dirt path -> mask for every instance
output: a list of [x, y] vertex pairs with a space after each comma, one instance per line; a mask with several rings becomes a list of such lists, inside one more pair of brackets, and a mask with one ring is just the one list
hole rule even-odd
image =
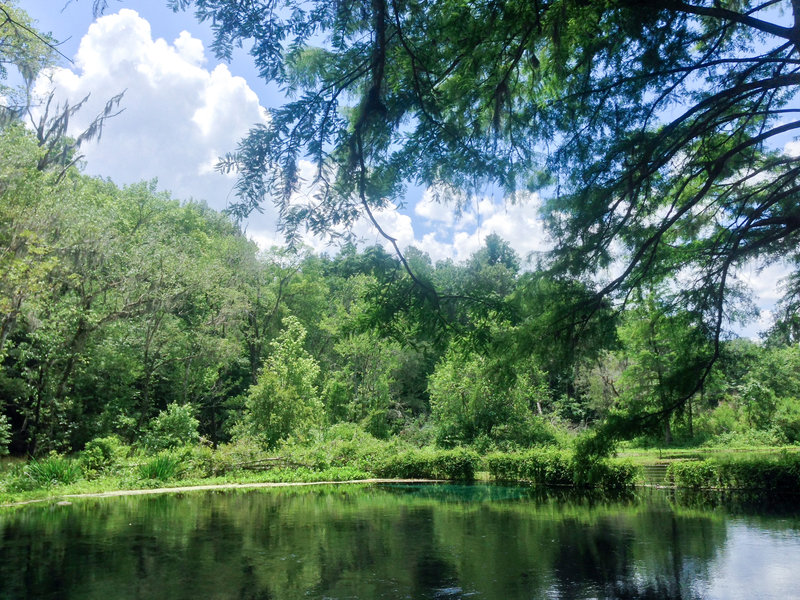
[[413, 479], [384, 479], [374, 478], [372, 479], [337, 481], [301, 482], [289, 482], [285, 483], [275, 482], [217, 484], [158, 488], [123, 490], [77, 494], [64, 494], [40, 499], [36, 499], [5, 504], [0, 504], [0, 508], [5, 508], [37, 503], [52, 502], [56, 500], [62, 500], [80, 498], [95, 498], [146, 495], [200, 491], [292, 487], [323, 485], [358, 484], [393, 483], [430, 483], [441, 482], [441, 480]]

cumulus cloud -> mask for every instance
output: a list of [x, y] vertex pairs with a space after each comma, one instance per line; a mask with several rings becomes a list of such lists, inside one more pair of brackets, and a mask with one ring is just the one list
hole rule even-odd
[[184, 30], [172, 43], [152, 37], [150, 24], [133, 10], [123, 9], [118, 13], [102, 17], [93, 23], [81, 41], [72, 69], [58, 68], [41, 77], [36, 90], [43, 95], [53, 88], [59, 101], [73, 104], [90, 93], [90, 101], [73, 119], [71, 132], [81, 131], [101, 109], [107, 99], [125, 90], [123, 101], [124, 112], [108, 121], [101, 140], [83, 147], [89, 173], [109, 177], [120, 185], [158, 177], [160, 188], [170, 190], [177, 198], [205, 200], [214, 208], [224, 208], [230, 197], [233, 179], [214, 172], [213, 167], [220, 155], [232, 150], [252, 125], [265, 120], [265, 113], [257, 96], [243, 78], [234, 76], [224, 64], [208, 69], [203, 43]]
[[796, 157], [800, 156], [800, 140], [792, 140], [794, 141], [787, 142], [784, 147], [784, 153], [792, 157]]
[[[234, 180], [213, 170], [219, 156], [233, 149], [251, 126], [268, 118], [257, 96], [244, 79], [232, 75], [227, 66], [210, 64], [202, 41], [183, 30], [173, 42], [153, 38], [150, 24], [134, 10], [124, 9], [96, 20], [82, 39], [72, 68], [55, 68], [37, 81], [37, 91], [43, 96], [54, 88], [57, 101], [75, 103], [90, 93], [90, 100], [73, 120], [71, 134], [82, 130], [104, 105], [106, 100], [124, 90], [123, 112], [107, 123], [100, 141], [83, 146], [88, 173], [109, 177], [120, 185], [158, 177], [159, 187], [171, 191], [176, 198], [206, 200], [213, 208], [223, 209], [231, 199]], [[451, 205], [436, 203], [434, 192], [427, 190], [409, 214], [393, 206], [374, 212], [377, 220], [402, 248], [413, 245], [429, 253], [434, 260], [449, 258], [464, 260], [480, 247], [488, 234], [496, 233], [505, 239], [522, 255], [549, 246], [536, 212], [538, 201], [534, 196], [524, 204], [508, 205], [477, 197], [458, 217]], [[268, 203], [263, 214], [254, 214], [247, 225], [248, 233], [262, 248], [281, 243], [281, 236], [275, 232], [275, 209]], [[355, 224], [353, 232], [364, 244], [388, 244], [366, 218]], [[329, 240], [307, 236], [306, 242], [318, 251], [329, 250]], [[314, 167], [303, 162], [301, 172], [310, 182]], [[310, 195], [314, 190], [306, 188], [298, 196]]]
[[540, 201], [537, 195], [533, 194], [520, 198], [514, 203], [498, 201], [490, 197], [475, 198], [457, 215], [452, 206], [436, 202], [432, 193], [428, 190], [416, 205], [414, 211], [416, 215], [425, 219], [433, 231], [424, 235], [414, 244], [429, 253], [434, 260], [452, 258], [458, 261], [464, 260], [481, 247], [489, 234], [496, 234], [510, 243], [513, 248], [525, 258], [530, 254], [545, 251], [552, 247], [552, 242], [546, 233], [539, 213]]

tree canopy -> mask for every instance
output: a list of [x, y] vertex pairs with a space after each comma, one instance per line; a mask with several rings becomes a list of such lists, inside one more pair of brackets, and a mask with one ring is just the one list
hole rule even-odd
[[[361, 252], [349, 245], [333, 258], [275, 250], [261, 254], [226, 217], [195, 203], [179, 204], [146, 183], [122, 189], [82, 175], [75, 165], [76, 144], [61, 125], [77, 107], [66, 107], [31, 134], [15, 121], [0, 127], [0, 308], [0, 389], [11, 401], [0, 406], [0, 445], [34, 454], [83, 445], [95, 435], [115, 433], [132, 442], [142, 430], [157, 438], [206, 436], [214, 442], [247, 433], [271, 446], [341, 420], [358, 423], [376, 436], [423, 434], [429, 417], [440, 442], [516, 446], [554, 438], [550, 426], [582, 428], [604, 419], [613, 435], [663, 430], [665, 438], [726, 435], [750, 426], [779, 440], [798, 439], [797, 387], [740, 373], [726, 353], [754, 364], [752, 371], [791, 373], [797, 354], [798, 273], [790, 281], [767, 348], [739, 347], [724, 340], [725, 324], [747, 309], [735, 275], [749, 261], [798, 263], [797, 160], [780, 150], [800, 123], [794, 120], [800, 25], [785, 26], [789, 3], [707, 2], [399, 2], [337, 3], [288, 0], [171, 0], [213, 24], [216, 53], [228, 57], [238, 44], [248, 45], [264, 78], [284, 86], [290, 100], [247, 136], [219, 168], [238, 172], [239, 216], [272, 199], [290, 242], [306, 229], [337, 234], [365, 214], [396, 247], [398, 260], [378, 247]], [[495, 235], [466, 264], [434, 263], [424, 252], [410, 248], [404, 255], [372, 211], [402, 199], [410, 182], [429, 186], [456, 209], [482, 185], [498, 186], [511, 202], [539, 192], [555, 248], [545, 263], [524, 274], [512, 247]], [[311, 199], [298, 198], [304, 159], [316, 165]], [[96, 122], [101, 124], [121, 98], [115, 97]], [[419, 288], [448, 290], [449, 295], [418, 294]]]
[[[544, 216], [557, 244], [549, 262], [556, 277], [578, 277], [597, 285], [596, 303], [607, 297], [626, 299], [633, 289], [670, 281], [673, 301], [699, 315], [716, 358], [721, 334], [738, 309], [737, 269], [753, 261], [797, 263], [800, 228], [798, 161], [781, 147], [800, 126], [793, 98], [800, 79], [800, 6], [786, 1], [659, 0], [435, 2], [372, 0], [368, 2], [170, 0], [174, 9], [193, 9], [198, 20], [212, 23], [215, 53], [229, 58], [235, 47], [247, 44], [263, 79], [282, 85], [290, 100], [270, 112], [269, 124], [253, 128], [236, 151], [220, 161], [221, 170], [239, 172], [237, 213], [246, 214], [268, 199], [276, 203], [287, 239], [296, 240], [299, 231], [332, 232], [366, 214], [387, 238], [371, 211], [392, 201], [402, 205], [408, 183], [426, 184], [457, 206], [473, 191], [488, 184], [501, 188], [512, 202], [523, 192], [538, 192], [545, 200]], [[314, 196], [305, 203], [297, 200], [302, 159], [314, 162]]]
[[[489, 180], [511, 194], [522, 189], [540, 190], [551, 198], [552, 227], [581, 252], [572, 269], [607, 265], [612, 238], [631, 247], [628, 271], [611, 286], [642, 275], [673, 237], [711, 241], [710, 257], [727, 255], [736, 260], [766, 247], [774, 253], [790, 243], [796, 217], [786, 204], [795, 190], [794, 160], [771, 150], [770, 140], [800, 127], [789, 101], [798, 82], [798, 27], [780, 24], [793, 9], [785, 2], [598, 2], [420, 2], [383, 0], [353, 3], [277, 1], [171, 0], [174, 8], [194, 8], [198, 20], [212, 22], [217, 55], [229, 57], [235, 46], [247, 43], [263, 78], [282, 85], [292, 101], [272, 111], [270, 124], [254, 129], [222, 166], [240, 170], [241, 211], [249, 211], [267, 198], [279, 203], [288, 232], [302, 223], [317, 231], [352, 219], [361, 210], [402, 198], [404, 182], [415, 181], [457, 193]], [[315, 161], [318, 196], [305, 207], [287, 202], [299, 184], [299, 159]], [[717, 224], [733, 236], [700, 235], [696, 230], [714, 229]]]

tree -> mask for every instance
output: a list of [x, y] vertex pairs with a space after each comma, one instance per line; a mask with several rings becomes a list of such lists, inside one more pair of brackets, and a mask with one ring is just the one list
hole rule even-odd
[[195, 417], [195, 408], [190, 404], [180, 405], [176, 403], [171, 403], [148, 423], [147, 430], [143, 438], [144, 445], [149, 448], [159, 450], [194, 444], [199, 441], [198, 426], [199, 422]]
[[676, 413], [686, 408], [690, 435], [692, 435], [692, 399], [697, 381], [708, 363], [708, 355], [713, 351], [698, 322], [698, 315], [679, 310], [675, 311], [666, 306], [653, 294], [639, 301], [634, 309], [627, 312], [619, 333], [622, 345], [621, 353], [627, 358], [626, 363], [616, 383], [618, 394], [616, 408], [625, 411], [641, 429], [648, 428], [652, 431], [661, 426], [665, 444], [673, 443], [672, 420]]
[[[30, 104], [29, 90], [32, 83], [41, 70], [53, 63], [57, 53], [54, 40], [36, 30], [29, 16], [17, 7], [14, 2], [4, 0], [0, 5], [0, 100], [0, 127], [20, 119]], [[8, 78], [10, 65], [26, 84], [14, 89], [4, 83]]]
[[[38, 159], [37, 168], [43, 170], [59, 168], [61, 177], [84, 157], [77, 152], [82, 145], [93, 140], [99, 141], [106, 121], [120, 113], [119, 106], [125, 92], [118, 94], [108, 100], [103, 108], [83, 131], [72, 137], [67, 136], [68, 127], [72, 118], [87, 102], [89, 95], [73, 105], [54, 103], [55, 92], [51, 91], [45, 98], [35, 95], [33, 89], [38, 77], [60, 57], [70, 60], [58, 50], [55, 40], [49, 35], [37, 31], [27, 13], [17, 8], [13, 2], [0, 2], [0, 128], [27, 119], [44, 151]], [[12, 67], [23, 82], [14, 89], [3, 83], [8, 77], [8, 66]]]
[[[800, 44], [800, 5], [783, 0], [758, 2], [705, 0], [523, 1], [477, 2], [394, 0], [346, 3], [284, 1], [170, 0], [175, 9], [193, 8], [198, 19], [212, 23], [217, 55], [228, 58], [235, 46], [247, 43], [263, 78], [285, 87], [292, 99], [272, 112], [269, 124], [255, 127], [219, 168], [238, 172], [239, 214], [245, 214], [268, 198], [277, 203], [286, 235], [293, 241], [302, 226], [321, 233], [365, 215], [393, 242], [374, 219], [374, 209], [402, 199], [407, 181], [428, 185], [458, 205], [478, 186], [493, 183], [513, 199], [522, 190], [537, 190], [547, 198], [545, 212], [557, 246], [550, 263], [556, 273], [589, 276], [616, 265], [592, 299], [596, 306], [607, 296], [625, 298], [634, 288], [681, 276], [685, 279], [673, 292], [685, 308], [703, 315], [703, 326], [716, 347], [695, 386], [698, 390], [719, 352], [719, 339], [733, 309], [736, 269], [751, 260], [796, 259], [800, 230], [798, 162], [776, 148], [782, 138], [800, 129], [792, 101], [800, 78], [797, 49]], [[301, 184], [298, 163], [305, 158], [315, 162], [314, 196], [304, 205], [293, 196]]]
[[544, 374], [532, 360], [526, 359], [510, 364], [502, 356], [489, 356], [467, 351], [456, 342], [438, 364], [429, 379], [429, 388], [432, 417], [438, 428], [437, 441], [444, 446], [475, 443], [486, 446], [493, 443], [524, 447], [553, 441], [553, 434], [541, 418], [541, 408], [549, 396]]
[[284, 330], [271, 344], [272, 352], [265, 362], [257, 383], [251, 387], [247, 397], [242, 433], [253, 435], [268, 447], [273, 447], [290, 435], [303, 435], [320, 424], [323, 412], [316, 385], [319, 367], [303, 347], [306, 335], [305, 329], [296, 318], [289, 316], [284, 321]]

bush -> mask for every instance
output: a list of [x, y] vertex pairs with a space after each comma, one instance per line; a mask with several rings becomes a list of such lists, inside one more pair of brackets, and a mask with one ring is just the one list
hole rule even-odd
[[461, 448], [450, 450], [410, 450], [393, 455], [387, 458], [375, 469], [378, 476], [392, 478], [425, 479], [473, 480], [476, 469], [480, 462], [480, 458], [475, 452]]
[[575, 456], [568, 452], [556, 449], [536, 449], [521, 453], [495, 453], [487, 456], [486, 461], [490, 474], [494, 479], [504, 481], [529, 481], [539, 485], [555, 486], [556, 485], [598, 487], [610, 490], [617, 490], [633, 485], [638, 474], [637, 467], [628, 463], [603, 461], [590, 462], [577, 460]]
[[211, 474], [216, 475], [240, 471], [247, 466], [252, 464], [269, 456], [268, 455], [257, 440], [247, 437], [240, 437], [228, 444], [220, 445], [212, 454], [210, 458], [210, 465], [207, 467]]
[[778, 446], [782, 445], [782, 438], [777, 432], [773, 431], [760, 430], [750, 429], [750, 430], [725, 433], [715, 436], [702, 445], [706, 447], [727, 448], [741, 448], [771, 446]]
[[130, 447], [126, 446], [116, 435], [112, 435], [101, 438], [97, 438], [88, 442], [80, 455], [80, 462], [84, 472], [88, 476], [93, 476], [102, 471], [108, 470], [123, 463], [125, 459], [130, 453]]
[[[794, 444], [800, 443], [800, 404], [797, 400], [786, 398], [781, 398], [778, 402], [777, 408], [773, 418], [773, 426], [780, 434], [786, 442]], [[0, 438], [0, 452], [2, 452], [2, 441]]]
[[783, 453], [776, 456], [763, 456], [725, 457], [709, 459], [702, 461], [686, 461], [673, 463], [668, 467], [667, 475], [676, 486], [694, 489], [754, 489], [785, 492], [800, 492], [800, 455]]
[[194, 417], [195, 409], [190, 403], [182, 405], [175, 403], [171, 403], [153, 419], [149, 423], [143, 439], [143, 445], [149, 449], [162, 450], [198, 443], [199, 439], [198, 427], [200, 422]]
[[280, 449], [280, 454], [291, 461], [319, 470], [335, 467], [349, 466], [367, 472], [374, 471], [376, 465], [381, 463], [388, 457], [404, 451], [408, 446], [396, 440], [389, 442], [377, 439], [356, 423], [340, 423], [331, 427], [318, 442], [312, 445], [297, 443], [286, 443]]
[[215, 473], [215, 462], [214, 458], [215, 452], [207, 443], [194, 446], [188, 447], [185, 459], [188, 463], [187, 470], [190, 476], [200, 477], [204, 478], [213, 476]]
[[641, 475], [639, 467], [629, 462], [606, 462], [601, 464], [603, 469], [599, 481], [599, 486], [605, 490], [612, 491], [619, 490], [631, 487]]
[[140, 465], [138, 469], [140, 477], [144, 479], [167, 480], [176, 478], [181, 473], [181, 457], [169, 452], [161, 452], [148, 461]]
[[369, 479], [372, 475], [368, 473], [349, 467], [332, 467], [321, 471], [309, 469], [304, 467], [292, 468], [274, 469], [265, 474], [263, 481], [286, 483], [303, 482], [322, 482], [349, 481]]
[[521, 480], [529, 481], [542, 485], [570, 485], [574, 483], [571, 457], [566, 452], [555, 449], [537, 449], [521, 453], [495, 453], [487, 457], [486, 461], [490, 473], [495, 479], [508, 481]]
[[696, 433], [703, 433], [713, 436], [730, 433], [740, 429], [740, 418], [737, 409], [731, 401], [726, 401], [721, 403], [709, 413], [701, 413], [695, 420], [695, 429]]
[[427, 417], [420, 416], [415, 419], [407, 419], [398, 435], [399, 439], [415, 447], [422, 447], [434, 444], [436, 436], [436, 429]]
[[0, 413], [0, 456], [7, 455], [8, 453], [8, 446], [11, 440], [11, 425], [6, 415]]
[[590, 462], [578, 460], [573, 460], [574, 484], [583, 487], [597, 487], [607, 491], [617, 491], [634, 485], [639, 475], [639, 468], [629, 462], [603, 460]]
[[480, 457], [473, 451], [459, 448], [448, 451], [438, 451], [434, 453], [433, 464], [433, 469], [435, 476], [446, 479], [466, 481], [472, 481], [476, 471], [481, 462]]
[[73, 483], [79, 479], [81, 475], [81, 470], [80, 465], [73, 461], [64, 457], [54, 454], [40, 461], [33, 459], [23, 468], [23, 472], [26, 477], [32, 481], [35, 487], [47, 487], [60, 484], [69, 484]]

